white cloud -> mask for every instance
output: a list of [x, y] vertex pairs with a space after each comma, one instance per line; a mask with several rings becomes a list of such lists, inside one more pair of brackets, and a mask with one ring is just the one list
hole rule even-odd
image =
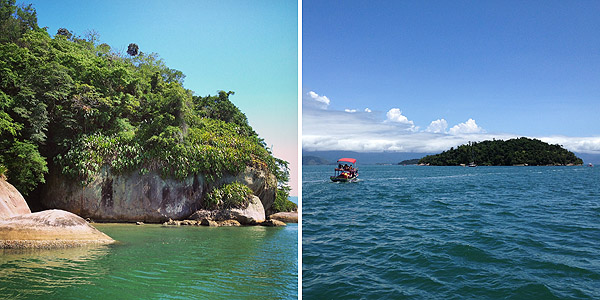
[[483, 129], [476, 124], [475, 120], [469, 118], [466, 122], [458, 124], [449, 129], [449, 133], [453, 135], [465, 134], [480, 133], [484, 132]]
[[413, 121], [408, 120], [407, 116], [402, 115], [402, 111], [398, 108], [392, 108], [386, 113], [387, 119], [388, 121], [393, 122], [414, 125]]
[[345, 112], [352, 113], [354, 113], [358, 110], [354, 109], [345, 109]]
[[330, 99], [328, 97], [319, 95], [312, 91], [308, 91], [310, 92], [306, 93], [306, 97], [303, 97], [303, 105], [308, 105], [306, 106], [322, 109], [327, 109], [330, 103]]
[[444, 119], [437, 119], [439, 120], [432, 121], [425, 131], [435, 133], [445, 133], [448, 126], [447, 121]]
[[[488, 133], [472, 119], [454, 126], [447, 131], [448, 124], [446, 120], [442, 118], [431, 122], [426, 129], [422, 130], [406, 117], [399, 108], [392, 108], [387, 113], [379, 112], [373, 112], [367, 108], [363, 111], [358, 111], [354, 109], [338, 110], [327, 109], [332, 102], [325, 96], [319, 95], [312, 91], [303, 95], [303, 108], [302, 125], [302, 148], [310, 151], [323, 150], [342, 150], [364, 152], [394, 151], [401, 152], [438, 153], [471, 141], [498, 140], [505, 140], [524, 136], [515, 134]], [[592, 137], [578, 137], [550, 136], [548, 137], [528, 137], [536, 138], [548, 143], [562, 145], [568, 150], [581, 153], [600, 154], [600, 136]]]
[[578, 137], [556, 136], [552, 136], [548, 137], [543, 137], [537, 138], [550, 144], [558, 144], [571, 151], [592, 154], [600, 154], [600, 137]]

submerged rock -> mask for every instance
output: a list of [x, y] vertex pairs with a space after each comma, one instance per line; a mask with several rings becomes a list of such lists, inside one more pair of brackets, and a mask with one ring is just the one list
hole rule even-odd
[[40, 212], [31, 213], [0, 220], [0, 248], [54, 248], [69, 247], [93, 244], [106, 244], [114, 242], [114, 240], [90, 225], [82, 218], [72, 213], [61, 210], [48, 210]]
[[298, 212], [278, 212], [280, 213], [276, 213], [269, 216], [269, 219], [281, 221], [287, 223], [298, 223]]

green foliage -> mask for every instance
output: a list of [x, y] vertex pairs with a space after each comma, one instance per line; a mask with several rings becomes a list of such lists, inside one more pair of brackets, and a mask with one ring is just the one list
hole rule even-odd
[[36, 187], [38, 183], [45, 183], [44, 174], [48, 172], [47, 164], [45, 158], [41, 156], [36, 145], [28, 141], [23, 142], [15, 140], [10, 143], [6, 141], [0, 142], [0, 150], [2, 154], [0, 158], [0, 162], [5, 168], [5, 174], [8, 178], [8, 181], [12, 183], [22, 194], [26, 195]]
[[559, 145], [551, 145], [536, 139], [531, 139], [522, 137], [517, 139], [485, 141], [468, 145], [462, 145], [436, 155], [430, 155], [421, 159], [418, 163], [434, 165], [452, 165], [467, 164], [473, 161], [479, 165], [499, 166], [524, 165], [536, 166], [541, 165], [566, 165], [570, 164], [579, 165], [583, 163], [581, 159], [577, 157], [571, 152], [563, 148]]
[[6, 174], [8, 170], [4, 165], [0, 165], [0, 178], [5, 178]]
[[157, 54], [139, 52], [137, 45], [131, 43], [130, 56], [112, 51], [110, 45], [99, 43], [97, 31], [88, 31], [86, 40], [61, 27], [54, 37], [38, 27], [36, 13], [31, 6], [17, 7], [14, 0], [0, 0], [0, 97], [0, 162], [8, 168], [7, 177], [26, 192], [44, 182], [43, 174], [47, 173], [46, 158], [65, 174], [85, 184], [94, 178], [105, 166], [118, 174], [138, 170], [143, 173], [160, 172], [162, 176], [183, 179], [194, 174], [203, 174], [210, 182], [227, 174], [237, 174], [249, 165], [274, 173], [282, 185], [290, 178], [281, 168], [286, 162], [274, 158], [263, 142], [249, 125], [246, 116], [228, 99], [234, 92], [221, 92], [216, 96], [199, 97], [183, 87], [184, 76], [182, 72], [167, 67]]
[[286, 187], [282, 188], [278, 188], [275, 200], [272, 206], [273, 213], [274, 212], [290, 212], [297, 211], [298, 208], [296, 204], [289, 200], [289, 194], [290, 188], [286, 186]]
[[237, 182], [233, 182], [224, 186], [220, 188], [215, 188], [206, 196], [204, 206], [208, 209], [237, 208], [245, 208], [249, 205], [249, 201], [252, 195], [252, 190], [247, 186], [243, 184]]

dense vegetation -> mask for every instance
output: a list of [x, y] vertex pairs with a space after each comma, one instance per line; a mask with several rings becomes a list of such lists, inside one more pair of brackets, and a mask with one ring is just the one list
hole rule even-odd
[[409, 160], [404, 160], [398, 163], [398, 165], [414, 165], [419, 163], [420, 159], [407, 159]]
[[246, 208], [252, 195], [252, 190], [247, 186], [237, 182], [233, 182], [224, 186], [220, 188], [215, 188], [207, 195], [204, 207], [208, 209], [229, 208]]
[[103, 166], [109, 166], [112, 172], [119, 173], [138, 171], [144, 173], [155, 171], [166, 177], [184, 178], [192, 174], [204, 174], [209, 181], [228, 173], [234, 174], [251, 165], [276, 174], [280, 190], [289, 192], [287, 162], [273, 157], [263, 141], [249, 125], [246, 117], [229, 99], [234, 92], [219, 91], [218, 95], [198, 96], [183, 87], [184, 76], [182, 72], [167, 67], [157, 54], [143, 53], [135, 43], [130, 44], [125, 54], [114, 50], [108, 45], [99, 41], [99, 33], [88, 31], [83, 38], [62, 27], [53, 37], [45, 29], [38, 26], [35, 8], [31, 6], [16, 6], [14, 0], [0, 0], [0, 170], [25, 195], [45, 182], [49, 166], [84, 184], [93, 178]]
[[531, 139], [523, 137], [517, 139], [474, 142], [469, 145], [462, 145], [436, 155], [429, 155], [421, 159], [418, 163], [442, 166], [443, 165], [448, 166], [466, 164], [473, 162], [479, 165], [498, 166], [527, 165], [533, 166], [546, 165], [568, 165], [570, 164], [579, 165], [584, 162], [571, 152], [563, 148], [559, 145], [551, 145], [536, 139]]

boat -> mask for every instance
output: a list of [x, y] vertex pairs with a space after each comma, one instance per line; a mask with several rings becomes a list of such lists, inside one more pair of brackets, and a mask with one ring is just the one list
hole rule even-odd
[[329, 178], [334, 182], [354, 182], [358, 181], [357, 176], [358, 178], [358, 168], [356, 168], [356, 159], [352, 158], [341, 158], [337, 160], [338, 166], [334, 169], [335, 175]]
[[477, 167], [477, 165], [474, 161], [473, 147], [474, 143], [475, 142], [469, 142], [469, 144], [471, 152], [471, 162], [466, 166], [471, 167]]

